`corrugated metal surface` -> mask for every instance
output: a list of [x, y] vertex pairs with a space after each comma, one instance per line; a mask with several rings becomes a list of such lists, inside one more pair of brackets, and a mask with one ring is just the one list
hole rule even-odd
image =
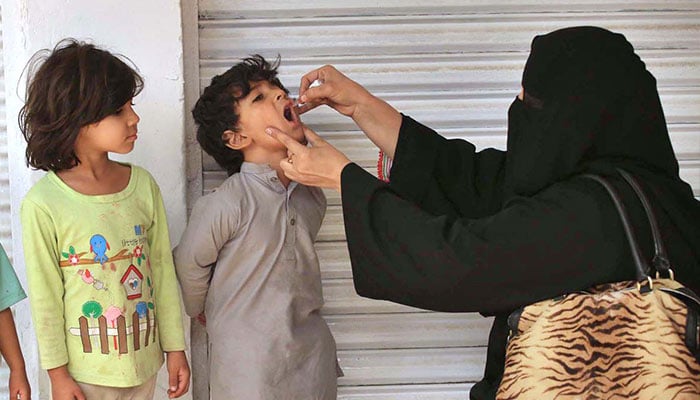
[[[2, 21], [0, 18], [0, 241], [8, 254], [11, 258], [12, 252], [11, 229], [10, 200], [7, 143], [6, 116], [5, 106], [6, 90], [3, 61], [2, 26]], [[8, 398], [7, 385], [9, 374], [9, 369], [0, 356], [0, 398]]]
[[[256, 52], [268, 58], [282, 55], [281, 81], [296, 94], [300, 76], [313, 68], [330, 63], [403, 112], [451, 137], [463, 137], [481, 147], [505, 148], [506, 110], [521, 86], [519, 82], [532, 36], [569, 25], [597, 25], [626, 34], [657, 79], [673, 142], [681, 165], [681, 173], [700, 197], [700, 1], [621, 1], [579, 0], [575, 2], [501, 0], [455, 1], [340, 1], [296, 0], [274, 3], [249, 0], [199, 0], [200, 87], [205, 87], [213, 75], [223, 72], [240, 58]], [[482, 376], [489, 320], [474, 314], [440, 314], [358, 297], [354, 292], [344, 236], [339, 195], [328, 191], [329, 208], [317, 245], [322, 267], [326, 305], [323, 311], [338, 343], [340, 360], [346, 376], [340, 379], [340, 399], [464, 399], [469, 386]], [[350, 120], [324, 108], [305, 115], [303, 120], [362, 166], [374, 170], [377, 151]], [[208, 192], [226, 177], [207, 155], [202, 162], [202, 187]]]
[[[11, 229], [10, 200], [10, 191], [8, 167], [8, 155], [5, 102], [6, 94], [6, 86], [4, 74], [3, 55], [3, 47], [1, 37], [1, 29], [0, 31], [0, 241], [8, 254], [11, 258], [12, 252]], [[0, 28], [2, 23], [0, 19]]]

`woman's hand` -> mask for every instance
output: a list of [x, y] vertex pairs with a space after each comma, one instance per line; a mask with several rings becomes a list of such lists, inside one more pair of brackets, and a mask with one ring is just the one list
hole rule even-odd
[[311, 147], [307, 147], [290, 138], [281, 131], [273, 127], [267, 127], [266, 132], [284, 144], [288, 150], [288, 159], [280, 161], [280, 166], [289, 179], [305, 185], [334, 189], [341, 192], [341, 174], [343, 169], [350, 161], [345, 155], [320, 137], [314, 131], [303, 125], [304, 134]]
[[167, 362], [166, 360], [169, 379], [168, 397], [172, 399], [180, 397], [188, 391], [190, 379], [190, 370], [187, 362], [187, 358], [184, 351], [166, 352]]
[[[332, 66], [326, 65], [304, 75], [301, 80], [298, 111], [304, 113], [322, 104], [326, 104], [344, 115], [351, 117], [368, 138], [388, 156], [394, 159], [394, 154], [402, 121], [402, 116], [397, 110], [383, 100], [373, 95], [362, 86], [344, 75]], [[310, 86], [315, 80], [319, 84], [316, 86]]]
[[[302, 77], [300, 87], [298, 112], [302, 114], [323, 104], [327, 105], [344, 115], [354, 118], [358, 112], [358, 105], [371, 101], [374, 96], [363, 87], [340, 72], [334, 66], [327, 65], [309, 72]], [[319, 84], [316, 86], [310, 86], [315, 82]]]

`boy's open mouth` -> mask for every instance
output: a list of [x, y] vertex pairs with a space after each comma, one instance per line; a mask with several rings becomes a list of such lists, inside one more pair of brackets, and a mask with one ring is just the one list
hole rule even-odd
[[291, 104], [284, 107], [284, 118], [290, 122], [294, 122], [294, 118]]

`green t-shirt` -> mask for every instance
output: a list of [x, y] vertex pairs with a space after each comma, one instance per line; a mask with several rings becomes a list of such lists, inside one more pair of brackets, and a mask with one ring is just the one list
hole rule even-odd
[[66, 365], [72, 377], [78, 382], [115, 387], [129, 387], [139, 385], [151, 378], [163, 363], [163, 351], [185, 350], [179, 292], [173, 264], [165, 212], [159, 188], [151, 176], [141, 168], [132, 165], [130, 179], [126, 189], [114, 194], [89, 196], [74, 191], [51, 171], [34, 185], [22, 202], [21, 215], [30, 302], [42, 368], [49, 369]]
[[3, 247], [0, 244], [0, 311], [4, 310], [15, 304], [26, 297], [26, 295], [20, 284]]

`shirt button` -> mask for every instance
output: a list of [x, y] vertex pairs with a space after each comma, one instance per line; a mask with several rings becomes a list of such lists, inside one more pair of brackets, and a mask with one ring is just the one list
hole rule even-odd
[[293, 218], [290, 220], [290, 223], [293, 227], [295, 224], [295, 219]]
[[277, 182], [278, 180], [278, 178], [277, 177], [274, 177], [270, 178], [270, 181], [273, 182]]

